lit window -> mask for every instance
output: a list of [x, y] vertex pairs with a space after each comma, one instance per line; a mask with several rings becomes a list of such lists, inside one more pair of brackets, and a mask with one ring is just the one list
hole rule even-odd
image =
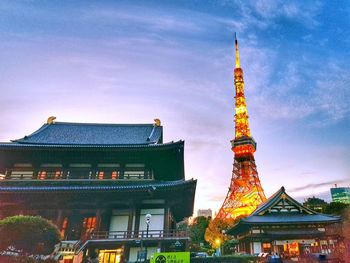
[[88, 218], [84, 218], [83, 223], [83, 236], [84, 234], [86, 239], [87, 238], [91, 235], [94, 230], [96, 226], [96, 217], [86, 217]]
[[117, 171], [113, 171], [112, 174], [112, 179], [118, 179], [119, 175], [119, 172]]
[[12, 170], [10, 177], [12, 179], [28, 179], [28, 180], [33, 178], [33, 171], [17, 170], [13, 171]]
[[46, 171], [40, 171], [38, 175], [38, 179], [42, 180], [46, 179]]
[[60, 171], [56, 171], [55, 174], [55, 179], [59, 179], [62, 178], [62, 173], [64, 173]]
[[61, 238], [64, 239], [65, 233], [67, 229], [68, 224], [68, 220], [66, 216], [63, 221], [62, 226], [60, 233], [61, 234]]
[[104, 173], [105, 172], [102, 171], [98, 172], [98, 179], [104, 179]]

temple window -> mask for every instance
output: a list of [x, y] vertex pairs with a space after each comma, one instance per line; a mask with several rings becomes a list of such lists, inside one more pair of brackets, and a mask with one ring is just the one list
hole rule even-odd
[[10, 175], [10, 178], [16, 180], [20, 179], [29, 180], [33, 178], [33, 176], [34, 172], [31, 164], [27, 163], [18, 163], [14, 165], [14, 169], [12, 171]]
[[96, 217], [85, 217], [83, 221], [83, 230], [82, 234], [86, 237], [84, 238], [89, 238], [89, 237], [95, 229], [96, 227]]
[[40, 171], [38, 174], [38, 179], [42, 180], [46, 179], [46, 171]]
[[109, 164], [98, 164], [98, 170], [96, 173], [96, 178], [99, 179], [118, 179], [119, 177], [120, 170], [120, 166], [119, 164], [111, 163]]
[[262, 247], [264, 253], [269, 253], [271, 250], [271, 243], [264, 243], [263, 242]]
[[43, 164], [40, 166], [40, 170], [37, 178], [40, 180], [49, 179], [53, 180], [54, 179], [61, 179], [63, 174], [62, 169], [62, 165], [60, 164]]
[[124, 175], [124, 179], [145, 179], [145, 165], [143, 164], [126, 164], [125, 167]]
[[114, 180], [119, 178], [119, 172], [117, 171], [113, 171], [112, 174], [112, 179], [114, 179]]
[[103, 171], [99, 171], [97, 177], [99, 179], [104, 179], [104, 172]]
[[68, 219], [66, 216], [63, 221], [60, 233], [61, 234], [61, 238], [64, 239], [65, 235], [68, 225]]
[[69, 165], [69, 179], [89, 179], [91, 175], [91, 164], [81, 163], [74, 163]]

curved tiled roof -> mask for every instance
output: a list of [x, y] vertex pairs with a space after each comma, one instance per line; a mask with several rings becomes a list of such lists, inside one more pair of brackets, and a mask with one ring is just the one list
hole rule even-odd
[[282, 186], [279, 190], [270, 197], [263, 203], [257, 207], [257, 209], [252, 212], [251, 216], [256, 216], [266, 212], [272, 207], [278, 203], [281, 199], [286, 199], [291, 203], [307, 214], [316, 214], [316, 212], [304, 206], [291, 197], [287, 194], [284, 187]]
[[83, 123], [56, 122], [52, 124], [45, 124], [39, 129], [30, 135], [29, 135], [17, 140], [13, 140], [13, 143], [21, 144], [34, 145], [101, 145], [149, 145], [162, 143], [162, 126], [158, 126], [151, 124], [105, 124]]
[[246, 218], [241, 219], [242, 223], [267, 224], [281, 224], [306, 223], [313, 222], [311, 223], [333, 222], [338, 222], [340, 219], [340, 217], [336, 216], [321, 214], [290, 214], [286, 215], [276, 215], [254, 216], [250, 216]]
[[196, 180], [190, 179], [192, 180], [162, 181], [123, 181], [113, 180], [99, 181], [93, 180], [89, 181], [83, 180], [84, 181], [66, 180], [54, 180], [50, 181], [46, 180], [40, 181], [6, 181], [0, 182], [0, 193], [27, 192], [33, 192], [37, 193], [51, 191], [55, 192], [78, 191], [123, 191], [143, 191], [152, 189], [153, 191], [157, 190], [168, 189], [189, 185], [196, 185]]
[[155, 144], [107, 144], [109, 145], [101, 144], [37, 144], [21, 143], [17, 143], [16, 141], [8, 143], [0, 143], [0, 148], [4, 147], [5, 148], [21, 148], [19, 149], [28, 148], [60, 148], [58, 149], [74, 148], [119, 148], [123, 149], [128, 148], [167, 148], [180, 147], [184, 145], [184, 141], [180, 140], [180, 141]]
[[264, 202], [250, 215], [239, 220], [232, 228], [228, 230], [228, 233], [234, 235], [254, 225], [275, 225], [321, 223], [327, 224], [340, 222], [341, 218], [338, 216], [323, 214], [318, 213], [304, 206], [287, 194], [283, 186], [279, 190]]

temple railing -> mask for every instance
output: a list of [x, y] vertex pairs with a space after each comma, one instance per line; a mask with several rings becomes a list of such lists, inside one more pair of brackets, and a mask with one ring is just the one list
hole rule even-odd
[[170, 238], [186, 238], [190, 237], [188, 231], [184, 231], [170, 230], [167, 231], [163, 230], [149, 230], [148, 233], [145, 229], [144, 231], [103, 231], [95, 232], [91, 233], [89, 237], [87, 239], [93, 240], [96, 239], [112, 239], [116, 240], [135, 239], [141, 239], [145, 240], [149, 239]]
[[[152, 180], [154, 177], [153, 171], [150, 169], [141, 169], [137, 170], [127, 169], [121, 170], [117, 169], [113, 170], [83, 169], [64, 169], [60, 168], [54, 169], [43, 169], [39, 168], [35, 169], [32, 168], [28, 169], [18, 169], [8, 169], [5, 171], [0, 171], [0, 181], [5, 179], [13, 181], [18, 180], [85, 180], [103, 180], [101, 181], [110, 180]], [[102, 178], [100, 175], [103, 171]], [[113, 171], [116, 174], [112, 175]]]

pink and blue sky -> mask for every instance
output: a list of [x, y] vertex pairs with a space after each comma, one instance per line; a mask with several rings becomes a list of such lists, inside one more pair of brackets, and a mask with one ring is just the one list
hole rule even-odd
[[1, 0], [0, 5], [0, 142], [22, 137], [37, 129], [52, 115], [57, 116], [57, 121], [123, 123], [151, 123], [155, 117], [162, 119], [166, 141], [185, 139], [186, 178], [198, 178], [195, 208], [219, 208], [226, 195], [231, 176], [233, 156], [229, 145], [234, 135], [234, 91], [232, 71], [234, 64], [234, 31], [238, 34], [242, 67], [244, 71], [246, 92], [252, 134], [258, 143], [256, 160], [261, 181], [268, 197], [283, 185], [291, 195], [299, 199], [315, 195], [330, 200], [329, 188], [336, 183], [340, 186], [350, 186], [350, 6], [349, 1], [285, 1], [281, 0], [269, 1], [209, 1], [23, 1]]

